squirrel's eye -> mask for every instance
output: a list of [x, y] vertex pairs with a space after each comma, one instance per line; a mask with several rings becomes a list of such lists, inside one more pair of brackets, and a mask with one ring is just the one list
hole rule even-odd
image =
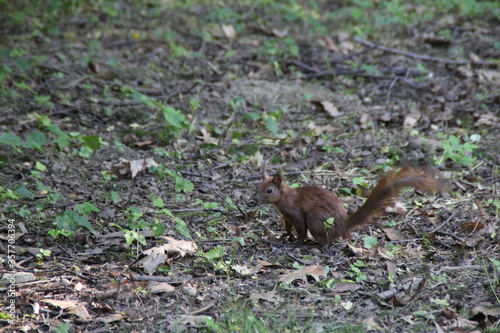
[[273, 192], [272, 188], [268, 188], [266, 192], [269, 194]]

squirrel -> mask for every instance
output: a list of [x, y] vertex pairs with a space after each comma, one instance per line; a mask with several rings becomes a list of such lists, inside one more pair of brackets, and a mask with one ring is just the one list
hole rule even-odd
[[[262, 181], [256, 186], [255, 199], [262, 203], [273, 204], [283, 216], [285, 221], [285, 229], [288, 236], [292, 237], [292, 227], [297, 231], [297, 244], [303, 244], [308, 230], [318, 243], [322, 245], [330, 245], [334, 239], [349, 238], [351, 231], [359, 227], [376, 222], [386, 207], [393, 205], [400, 192], [404, 188], [410, 187], [427, 192], [444, 190], [445, 184], [443, 180], [436, 177], [435, 173], [425, 168], [406, 165], [397, 170], [390, 172], [381, 178], [376, 186], [372, 189], [365, 202], [358, 210], [349, 215], [343, 205], [342, 201], [333, 193], [323, 188], [308, 186], [292, 188], [283, 183], [283, 177], [278, 173], [272, 177], [268, 176], [265, 163], [262, 168]], [[333, 217], [333, 224], [329, 219]]]

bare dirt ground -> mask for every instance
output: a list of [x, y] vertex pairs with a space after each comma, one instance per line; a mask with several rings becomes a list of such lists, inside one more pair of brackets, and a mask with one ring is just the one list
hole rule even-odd
[[[500, 245], [499, 241], [500, 183], [500, 58], [498, 9], [473, 16], [458, 13], [427, 18], [422, 7], [408, 5], [405, 10], [420, 18], [381, 33], [361, 32], [324, 17], [350, 7], [350, 1], [279, 4], [168, 4], [153, 2], [104, 2], [100, 6], [84, 5], [65, 11], [47, 28], [2, 21], [2, 61], [0, 120], [0, 170], [2, 306], [0, 328], [8, 332], [165, 332], [169, 331], [250, 332], [497, 332], [500, 328]], [[260, 178], [260, 164], [270, 158], [268, 173], [281, 169], [289, 184], [322, 186], [338, 194], [351, 212], [363, 202], [356, 185], [372, 186], [387, 171], [408, 162], [432, 167], [448, 180], [449, 190], [433, 195], [408, 190], [395, 211], [386, 213], [378, 224], [358, 230], [352, 237], [321, 248], [310, 237], [305, 246], [295, 246], [282, 237], [284, 229], [276, 210], [256, 203], [252, 193]]]

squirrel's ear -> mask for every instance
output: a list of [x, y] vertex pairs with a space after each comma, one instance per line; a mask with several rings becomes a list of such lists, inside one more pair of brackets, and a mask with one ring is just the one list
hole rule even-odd
[[279, 185], [281, 185], [281, 184], [283, 180], [281, 174], [280, 175], [279, 173], [275, 175], [272, 180], [273, 182]]

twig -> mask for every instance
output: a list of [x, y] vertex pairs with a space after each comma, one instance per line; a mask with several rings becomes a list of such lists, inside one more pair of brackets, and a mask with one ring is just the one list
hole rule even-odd
[[162, 276], [153, 276], [137, 275], [133, 275], [128, 278], [133, 281], [147, 281], [162, 282], [166, 282], [172, 284], [183, 284], [183, 283], [195, 281], [196, 282], [202, 282], [211, 281], [216, 278], [213, 276], [194, 278], [190, 276], [186, 276], [182, 278], [178, 279]]
[[461, 65], [468, 64], [472, 63], [482, 65], [494, 65], [496, 64], [491, 62], [477, 61], [472, 62], [468, 60], [453, 60], [436, 57], [429, 56], [417, 54], [383, 46], [355, 37], [354, 40], [362, 44], [370, 47], [375, 48], [388, 52], [405, 56], [416, 59], [428, 61], [437, 62], [448, 64], [452, 64]]

